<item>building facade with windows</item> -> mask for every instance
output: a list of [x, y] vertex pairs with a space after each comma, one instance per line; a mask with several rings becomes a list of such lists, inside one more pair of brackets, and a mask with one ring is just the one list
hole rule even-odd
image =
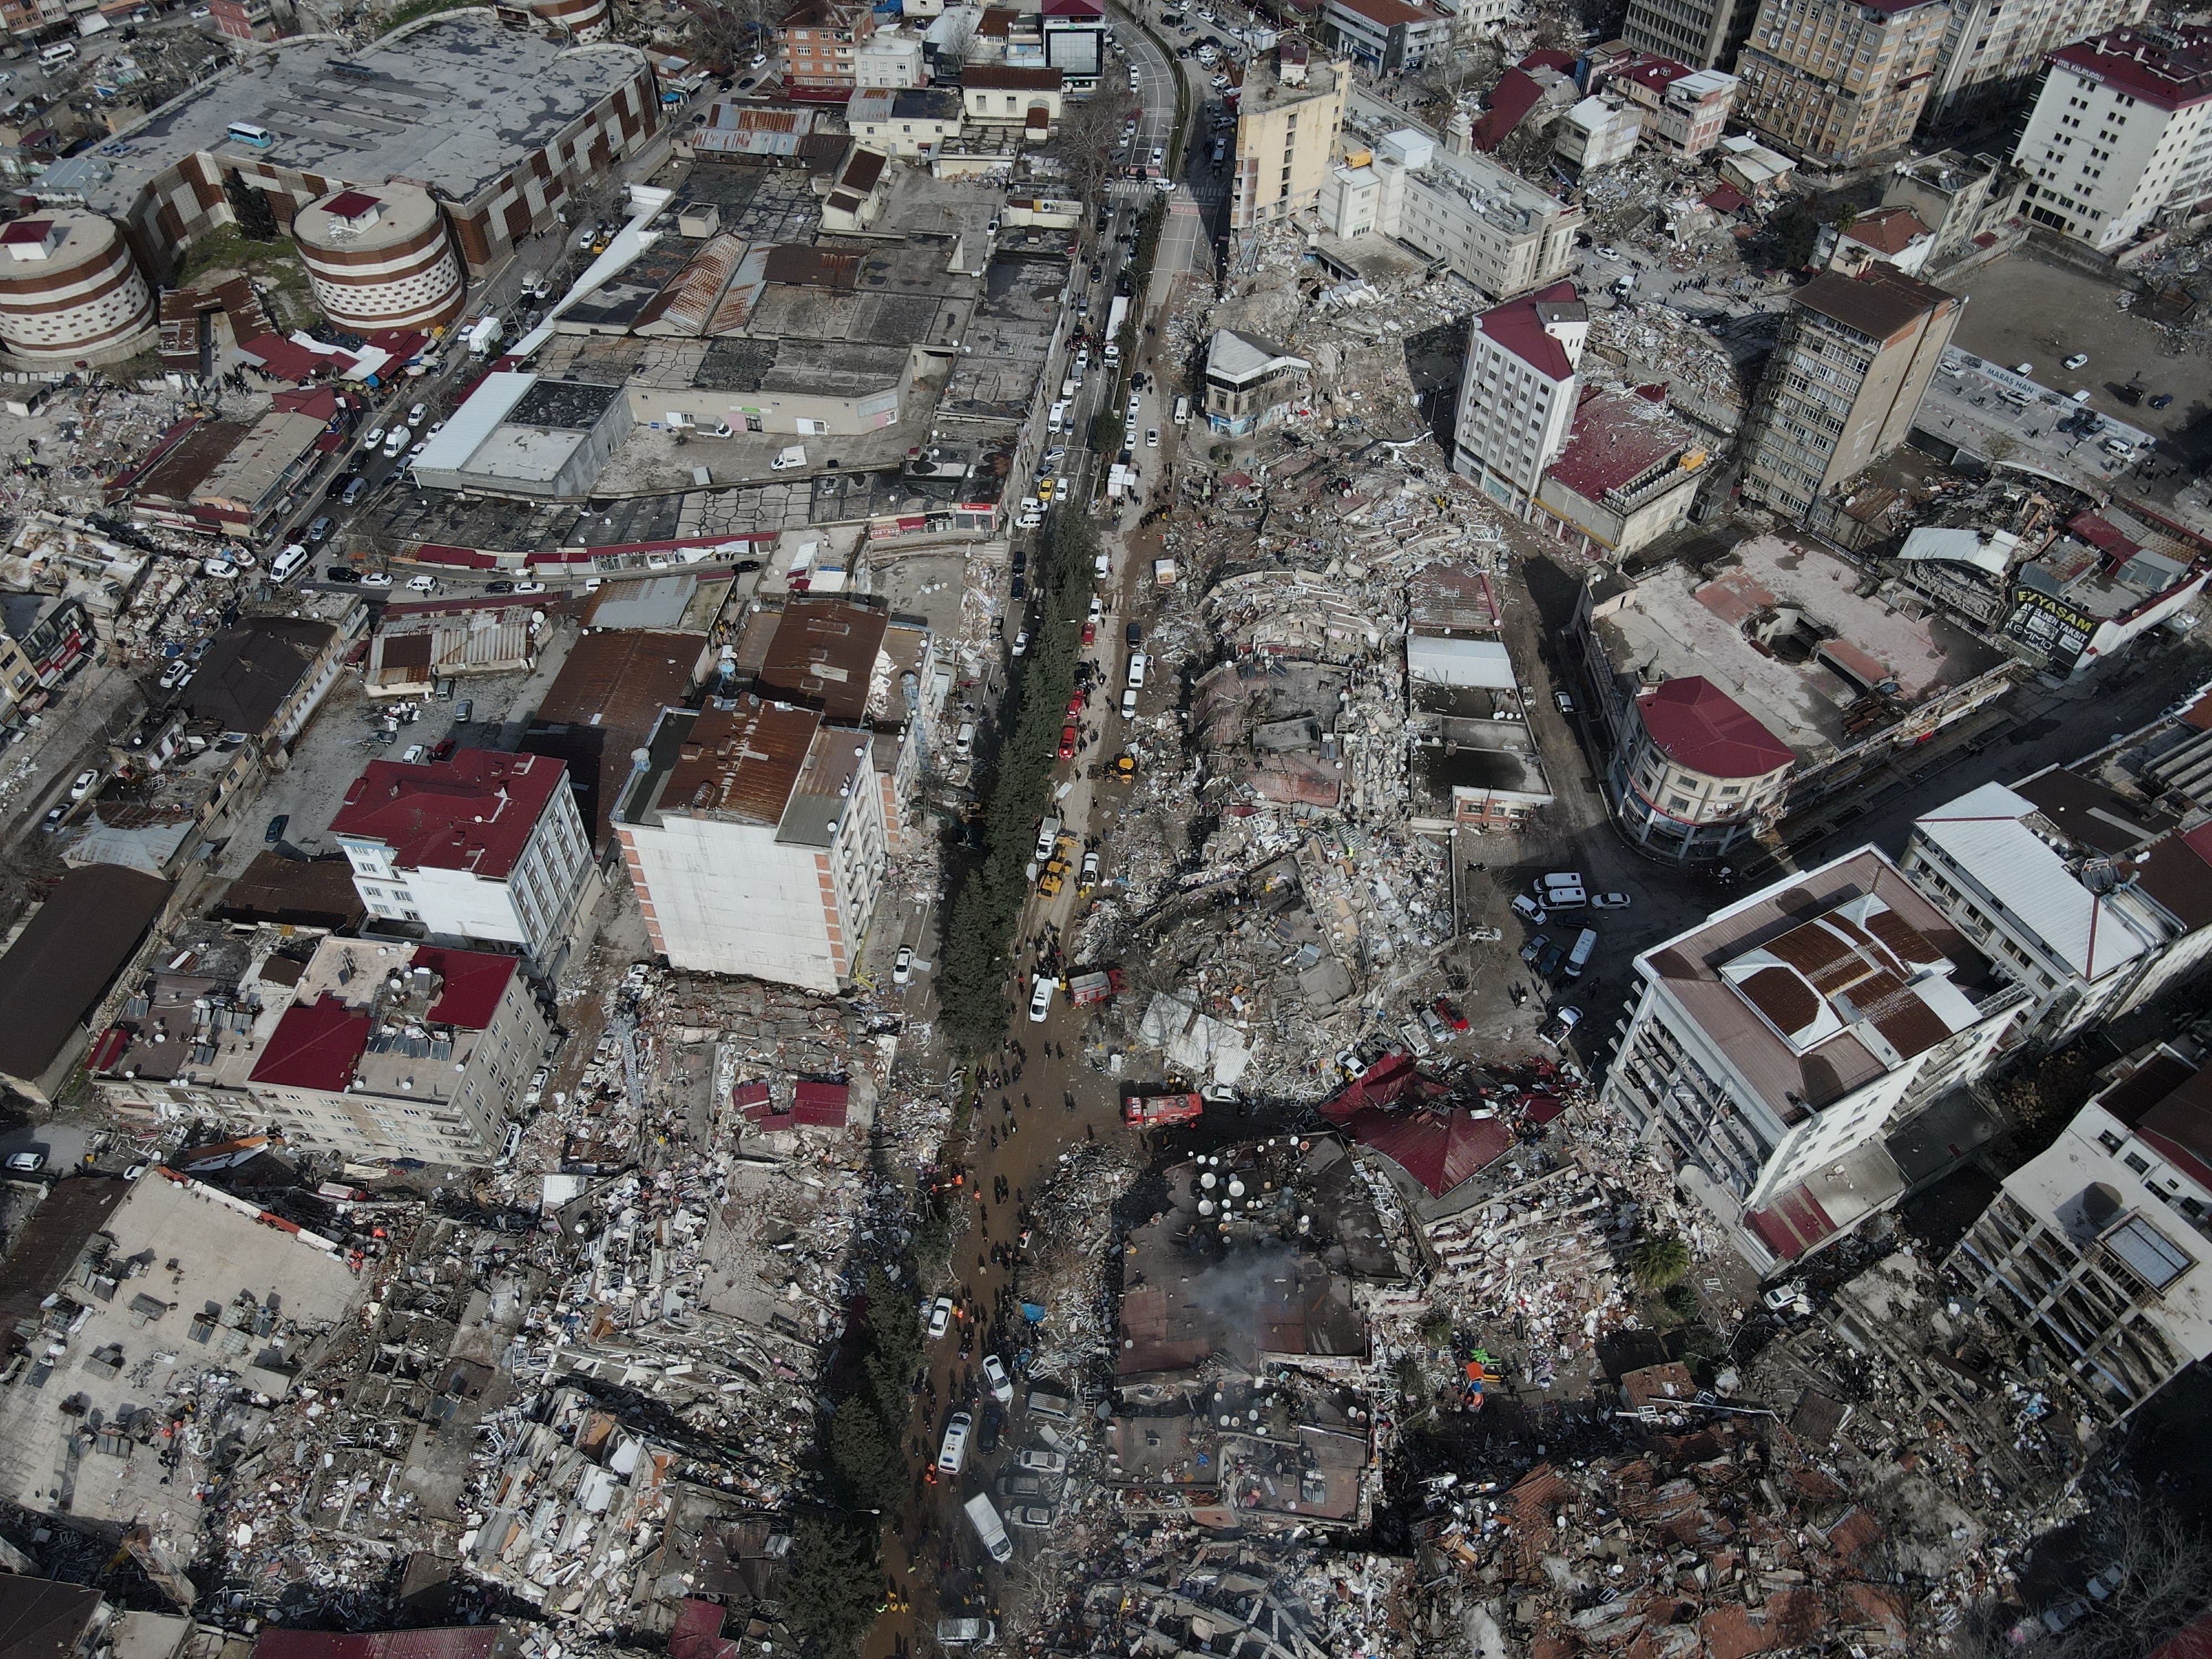
[[1584, 210], [1538, 189], [1480, 153], [1462, 154], [1439, 148], [1425, 134], [1401, 129], [1376, 142], [1367, 164], [1334, 164], [1323, 177], [1316, 205], [1327, 228], [1346, 240], [1367, 234], [1393, 238], [1443, 264], [1486, 295], [1504, 300], [1563, 277], [1571, 264], [1576, 234], [1587, 220]]
[[356, 1158], [415, 1158], [434, 1164], [482, 1165], [498, 1158], [533, 1070], [547, 1054], [551, 1028], [518, 958], [510, 956], [331, 937], [323, 940], [252, 1055], [244, 1085], [247, 1095], [292, 1145]]
[[1728, 855], [1765, 828], [1779, 811], [1796, 756], [1740, 704], [1705, 678], [1691, 677], [1669, 680], [1634, 699], [1634, 717], [1623, 725], [1622, 740], [1609, 761], [1608, 787], [1624, 831], [1646, 851], [1684, 862], [1715, 860]]
[[1589, 310], [1571, 283], [1563, 282], [1479, 313], [1472, 325], [1455, 427], [1454, 470], [1474, 480], [1498, 501], [1525, 514], [1536, 495], [1545, 470], [1565, 446], [1577, 402], [1577, 367], [1589, 330]]
[[1844, 167], [1909, 142], [1921, 118], [1951, 9], [1941, 0], [1764, 0], [1735, 68], [1742, 82], [1738, 114], [1763, 135], [1800, 160], [1824, 167]]
[[612, 823], [655, 950], [681, 969], [741, 975], [832, 994], [849, 983], [887, 872], [888, 833], [875, 766], [875, 736], [867, 727], [830, 724], [819, 711], [748, 694], [725, 704], [665, 711], [613, 810]]
[[1926, 107], [1925, 120], [1929, 128], [1965, 128], [1997, 115], [2032, 90], [2050, 55], [2069, 43], [2143, 20], [2148, 0], [1953, 0]]
[[1963, 300], [1879, 264], [1855, 278], [1825, 271], [1796, 291], [1746, 422], [1742, 488], [1747, 495], [1801, 519], [1817, 499], [1901, 445], [1956, 326]]
[[2116, 252], [2160, 229], [2199, 222], [2212, 208], [2212, 26], [2128, 27], [2078, 41], [2051, 54], [2049, 70], [2013, 157], [2027, 177], [2027, 217], [2100, 252]]
[[2104, 1425], [2121, 1421], [2190, 1364], [2212, 1357], [2212, 1076], [2172, 1048], [2162, 1045], [2124, 1062], [2045, 1151], [2014, 1172], [1943, 1265], [1983, 1316], [2036, 1352], [2071, 1384], [2082, 1413]]
[[1942, 1092], [1984, 1070], [2023, 1001], [1879, 850], [1869, 847], [1772, 884], [1635, 957], [1639, 988], [1599, 1103], [1673, 1152], [1679, 1182], [1731, 1231], [1741, 1251], [1761, 1267], [1807, 1254], [1903, 1196], [1906, 1182], [1881, 1137]]
[[1281, 420], [1304, 386], [1311, 364], [1259, 337], [1237, 330], [1219, 329], [1209, 342], [1200, 405], [1209, 428], [1224, 436], [1244, 436]]
[[1630, 0], [1622, 27], [1622, 40], [1637, 51], [1676, 60], [1695, 70], [1711, 70], [1733, 63], [1758, 11], [1757, 0]]
[[775, 33], [775, 43], [785, 57], [784, 85], [787, 92], [799, 97], [835, 96], [841, 100], [858, 85], [857, 52], [875, 33], [878, 18], [872, 8], [848, 0], [804, 0], [784, 15]]
[[1323, 0], [1322, 17], [1340, 52], [1377, 74], [1412, 72], [1451, 52], [1455, 32], [1454, 14], [1403, 0]]
[[1244, 233], [1315, 206], [1334, 158], [1334, 143], [1341, 127], [1351, 73], [1349, 64], [1313, 64], [1303, 40], [1286, 36], [1277, 44], [1273, 63], [1257, 58], [1246, 65], [1238, 102], [1230, 211], [1231, 229]]
[[434, 937], [517, 945], [540, 964], [550, 964], [568, 936], [591, 874], [591, 848], [562, 760], [469, 748], [432, 764], [374, 761], [351, 787], [329, 830], [351, 861], [356, 889], [372, 916], [383, 922], [416, 925]]

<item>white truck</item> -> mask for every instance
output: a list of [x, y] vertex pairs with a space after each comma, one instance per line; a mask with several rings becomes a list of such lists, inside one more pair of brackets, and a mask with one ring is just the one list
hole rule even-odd
[[498, 315], [488, 313], [473, 322], [468, 329], [465, 337], [465, 349], [473, 356], [486, 356], [498, 345], [503, 337], [503, 325]]
[[1013, 1547], [999, 1515], [988, 1495], [979, 1493], [966, 1501], [963, 1507], [976, 1532], [994, 1561], [1003, 1564], [1012, 1558]]

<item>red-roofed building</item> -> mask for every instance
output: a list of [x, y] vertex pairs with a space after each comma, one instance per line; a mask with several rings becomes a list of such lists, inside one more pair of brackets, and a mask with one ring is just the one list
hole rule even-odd
[[1455, 429], [1455, 470], [1477, 481], [1496, 499], [1527, 516], [1545, 469], [1565, 447], [1577, 399], [1577, 368], [1589, 328], [1588, 311], [1571, 283], [1559, 282], [1478, 314], [1472, 327]]
[[356, 887], [372, 915], [389, 923], [417, 923], [428, 935], [519, 945], [540, 964], [550, 963], [564, 941], [591, 871], [589, 846], [562, 761], [542, 756], [463, 749], [445, 763], [373, 762], [352, 787], [330, 828], [352, 862]]
[[1720, 858], [1759, 830], [1779, 805], [1796, 757], [1734, 698], [1702, 677], [1671, 679], [1638, 698], [1620, 749], [1612, 759], [1610, 781], [1624, 829], [1647, 850], [1682, 860]]
[[1828, 269], [1854, 276], [1877, 263], [1917, 276], [1924, 268], [1935, 244], [1935, 236], [1909, 206], [1890, 205], [1863, 214], [1844, 227], [1825, 227], [1816, 250], [1816, 259]]
[[1705, 154], [1719, 142], [1740, 88], [1736, 77], [1716, 69], [1695, 70], [1668, 57], [1638, 52], [1610, 69], [1602, 84], [1645, 111], [1644, 133], [1661, 147], [1692, 158]]
[[[2200, 24], [2168, 28], [2124, 27], [2076, 42], [2050, 54], [2050, 69], [2012, 159], [2029, 176], [2024, 197], [2027, 217], [2103, 252], [2114, 252], [2166, 228], [2198, 221], [2212, 206], [2212, 179], [2204, 165], [2206, 138], [2212, 131], [2212, 28]], [[2089, 131], [2124, 131], [2124, 142], [2112, 146], [2092, 173], [2068, 147], [2078, 136], [2075, 123]]]
[[[293, 987], [291, 1004], [254, 1033], [267, 1032], [244, 1078], [245, 1091], [293, 1146], [359, 1158], [410, 1158], [441, 1165], [483, 1165], [499, 1156], [527, 1082], [550, 1043], [550, 1026], [519, 958], [507, 955], [332, 936], [323, 939]], [[229, 1058], [219, 1055], [214, 1063], [218, 1082]]]
[[1584, 552], [1603, 548], [1617, 556], [1631, 553], [1686, 524], [1710, 453], [1686, 423], [1668, 413], [1663, 386], [1633, 392], [1588, 390], [1577, 407], [1566, 446], [1546, 472], [1539, 488], [1536, 505], [1564, 540], [1578, 544]]

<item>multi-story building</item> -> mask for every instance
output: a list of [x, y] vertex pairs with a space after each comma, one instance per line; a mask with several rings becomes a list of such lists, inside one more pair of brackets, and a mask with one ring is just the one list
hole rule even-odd
[[878, 33], [859, 48], [854, 58], [854, 82], [859, 88], [908, 88], [926, 86], [927, 80], [923, 42], [918, 34]]
[[370, 192], [349, 188], [301, 209], [293, 219], [292, 234], [319, 306], [335, 326], [367, 334], [386, 329], [428, 330], [446, 327], [458, 319], [466, 298], [466, 282], [442, 209], [426, 191], [396, 182]]
[[1626, 160], [1634, 150], [1643, 131], [1644, 112], [1640, 105], [1620, 99], [1593, 95], [1580, 100], [1563, 114], [1557, 124], [1554, 149], [1560, 161], [1581, 176]]
[[1246, 233], [1262, 224], [1282, 221], [1317, 204], [1342, 122], [1351, 72], [1348, 64], [1311, 64], [1304, 40], [1286, 35], [1276, 46], [1273, 64], [1257, 58], [1246, 66], [1238, 100], [1230, 216], [1231, 229]]
[[1449, 267], [1486, 294], [1503, 300], [1563, 277], [1571, 264], [1576, 234], [1585, 222], [1585, 211], [1539, 189], [1481, 154], [1440, 149], [1427, 136], [1405, 129], [1378, 140], [1366, 165], [1334, 164], [1322, 177], [1317, 204], [1321, 218], [1333, 233], [1346, 239], [1370, 234], [1395, 239]]
[[1711, 70], [1732, 63], [1749, 31], [1758, 7], [1757, 0], [1630, 0], [1622, 28], [1622, 40], [1637, 51], [1680, 61], [1694, 70]]
[[1953, 0], [1925, 111], [1929, 127], [1965, 127], [1984, 122], [2024, 96], [2042, 71], [2048, 56], [2066, 44], [2143, 20], [2148, 0]]
[[680, 969], [751, 976], [833, 993], [850, 981], [887, 870], [887, 833], [869, 729], [829, 724], [818, 712], [749, 695], [700, 709], [666, 709], [611, 816], [654, 949]]
[[1209, 343], [1200, 406], [1210, 430], [1226, 436], [1243, 436], [1281, 419], [1304, 385], [1311, 364], [1252, 334], [1226, 328], [1217, 331]]
[[127, 242], [112, 222], [95, 214], [64, 209], [15, 221], [0, 229], [0, 343], [9, 356], [27, 365], [64, 369], [80, 362], [105, 362], [131, 355], [150, 343], [156, 321], [154, 295]]
[[2003, 1179], [2002, 1189], [1944, 1263], [1984, 1316], [2039, 1352], [2048, 1365], [2073, 1383], [2079, 1412], [2106, 1425], [2122, 1420], [2193, 1362], [2212, 1358], [2212, 1075], [2171, 1047], [2162, 1045], [2124, 1064], [2045, 1151]]
[[431, 937], [520, 945], [539, 964], [550, 964], [565, 941], [589, 878], [592, 853], [562, 762], [545, 757], [464, 748], [445, 762], [420, 764], [373, 761], [350, 787], [329, 830], [351, 861], [357, 890], [372, 915], [384, 921], [416, 925]]
[[1624, 830], [1649, 852], [1683, 861], [1722, 858], [1766, 827], [1779, 810], [1796, 756], [1728, 694], [1702, 677], [1673, 678], [1638, 696], [1609, 762], [1609, 786]]
[[1692, 159], [1703, 155], [1720, 142], [1741, 85], [1736, 76], [1714, 69], [1697, 70], [1663, 56], [1640, 54], [1607, 72], [1603, 84], [1644, 110], [1643, 134], [1658, 145]]
[[209, 0], [212, 18], [220, 32], [234, 39], [265, 43], [295, 33], [296, 19], [293, 7], [283, 0]]
[[1797, 158], [1824, 167], [1848, 167], [1881, 151], [1906, 144], [1919, 121], [1950, 9], [1942, 0], [1764, 0], [1735, 67], [1743, 84], [1738, 115]]
[[1578, 363], [1589, 331], [1589, 310], [1570, 282], [1559, 283], [1478, 314], [1471, 328], [1454, 433], [1454, 469], [1476, 481], [1497, 500], [1525, 514], [1535, 496], [1545, 469], [1565, 445], [1577, 402]]
[[1881, 264], [1854, 279], [1824, 271], [1796, 293], [1747, 422], [1742, 464], [1745, 494], [1800, 517], [1817, 498], [1895, 449], [1904, 440], [1953, 333], [1963, 301]]
[[2024, 1016], [2025, 1030], [2039, 1042], [2056, 1043], [2094, 1024], [2109, 1024], [2197, 970], [2212, 954], [2212, 825], [2182, 833], [2172, 816], [2136, 807], [2100, 784], [2069, 770], [2051, 768], [2009, 787], [1992, 781], [1915, 820], [1902, 864], [1916, 887], [2032, 999]]
[[82, 602], [74, 598], [33, 593], [0, 593], [0, 709], [27, 700], [37, 707], [97, 642], [94, 625]]
[[1902, 1196], [1906, 1182], [1881, 1139], [1895, 1124], [1984, 1068], [2023, 1001], [1877, 848], [1867, 848], [1774, 884], [1634, 958], [1641, 988], [1601, 1093], [1599, 1109], [1669, 1146], [1678, 1163], [1676, 1179], [1731, 1230], [1740, 1249], [1760, 1266], [1803, 1255]]
[[2158, 228], [2197, 221], [2212, 191], [2212, 27], [2201, 25], [2176, 28], [2122, 28], [2051, 53], [2051, 67], [2014, 155], [2027, 176], [2027, 216], [2101, 252], [2118, 251]]
[[1455, 28], [1454, 14], [1405, 0], [1323, 0], [1321, 20], [1332, 31], [1338, 51], [1377, 74], [1412, 72], [1451, 52]]
[[787, 93], [802, 97], [836, 96], [841, 102], [857, 85], [857, 52], [876, 31], [877, 13], [857, 0], [804, 0], [783, 15], [774, 38], [787, 59], [783, 83]]
[[434, 1164], [482, 1165], [500, 1155], [520, 1097], [550, 1045], [550, 1026], [518, 958], [511, 956], [331, 937], [323, 939], [259, 1042], [246, 1054], [246, 1093], [294, 1146], [362, 1158], [416, 1158]]
[[1698, 489], [1709, 473], [1710, 444], [1661, 405], [1662, 388], [1648, 386], [1637, 391], [1584, 389], [1577, 401], [1565, 446], [1544, 472], [1534, 504], [1562, 541], [1623, 557], [1687, 523]]

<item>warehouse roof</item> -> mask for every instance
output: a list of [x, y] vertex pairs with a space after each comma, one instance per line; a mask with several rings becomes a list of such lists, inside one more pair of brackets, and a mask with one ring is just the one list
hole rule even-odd
[[123, 866], [95, 864], [72, 868], [55, 883], [47, 899], [0, 958], [0, 1005], [8, 1013], [0, 1022], [0, 1075], [33, 1080], [45, 1073], [96, 1008], [161, 915], [174, 886], [167, 880]]

